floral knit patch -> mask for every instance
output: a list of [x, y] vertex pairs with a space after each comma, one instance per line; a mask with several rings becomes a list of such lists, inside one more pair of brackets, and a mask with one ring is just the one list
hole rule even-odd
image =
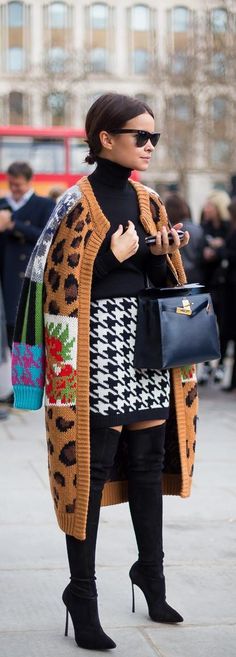
[[70, 318], [63, 316], [56, 316], [45, 313], [45, 339], [46, 361], [46, 405], [69, 406], [76, 404], [76, 374], [77, 335], [78, 323], [77, 318]]
[[185, 365], [180, 368], [181, 374], [181, 379], [182, 383], [187, 383], [192, 381], [196, 382], [197, 381], [196, 374], [196, 369], [194, 365]]
[[13, 385], [20, 385], [44, 388], [44, 351], [42, 345], [30, 345], [23, 343], [14, 343], [14, 349], [12, 353], [12, 381]]

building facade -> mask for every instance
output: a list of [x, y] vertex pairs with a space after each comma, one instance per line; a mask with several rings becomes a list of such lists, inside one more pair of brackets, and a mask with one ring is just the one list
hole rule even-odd
[[109, 91], [131, 94], [146, 100], [154, 109], [157, 129], [161, 131], [162, 136], [149, 170], [143, 180], [163, 193], [168, 188], [180, 188], [187, 196], [196, 217], [209, 189], [215, 186], [227, 189], [231, 175], [236, 171], [235, 152], [235, 68], [236, 8], [234, 0], [187, 0], [182, 3], [177, 0], [149, 0], [143, 3], [136, 0], [111, 0], [107, 2], [94, 2], [83, 0], [52, 1], [42, 0], [30, 0], [23, 2], [8, 2], [0, 0], [1, 35], [0, 76], [0, 111], [2, 124], [59, 125], [83, 126], [87, 109], [100, 94]]

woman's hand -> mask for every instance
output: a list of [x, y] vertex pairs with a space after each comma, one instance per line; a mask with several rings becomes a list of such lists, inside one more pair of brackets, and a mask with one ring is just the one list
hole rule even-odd
[[124, 233], [124, 229], [122, 225], [119, 226], [116, 232], [112, 234], [110, 247], [113, 253], [118, 260], [122, 262], [134, 255], [137, 251], [139, 247], [139, 238], [136, 231], [135, 227], [132, 221], [128, 221], [128, 228]]
[[156, 239], [156, 244], [151, 246], [150, 249], [151, 253], [155, 255], [161, 255], [170, 254], [174, 253], [177, 249], [179, 249], [188, 244], [190, 238], [189, 233], [185, 230], [183, 239], [180, 242], [180, 240], [176, 230], [181, 229], [183, 224], [179, 223], [172, 227], [170, 231], [172, 233], [174, 242], [170, 246], [168, 239], [168, 232], [166, 227], [164, 226], [161, 230], [157, 232]]

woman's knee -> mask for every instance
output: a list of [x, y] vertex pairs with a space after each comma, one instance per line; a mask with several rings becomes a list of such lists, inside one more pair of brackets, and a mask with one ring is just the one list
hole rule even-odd
[[159, 420], [146, 420], [138, 422], [130, 423], [132, 424], [127, 425], [127, 429], [130, 431], [136, 431], [148, 428], [156, 427], [160, 426], [166, 423], [166, 421], [165, 419], [161, 419]]

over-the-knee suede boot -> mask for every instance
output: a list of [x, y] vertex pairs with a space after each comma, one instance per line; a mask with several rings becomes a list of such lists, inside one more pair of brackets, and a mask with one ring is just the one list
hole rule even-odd
[[67, 608], [66, 635], [68, 630], [68, 611], [73, 621], [76, 642], [80, 647], [97, 650], [103, 650], [116, 647], [115, 643], [105, 633], [100, 624], [97, 605], [97, 595], [95, 579], [95, 557], [97, 534], [99, 520], [101, 499], [104, 483], [108, 478], [113, 464], [119, 441], [119, 432], [110, 428], [105, 429], [92, 429], [91, 434], [91, 474], [90, 493], [85, 541], [81, 541], [70, 535], [66, 535], [67, 550], [71, 576], [70, 584], [66, 587], [62, 597]]
[[139, 555], [138, 561], [133, 564], [129, 573], [132, 584], [133, 600], [133, 612], [134, 610], [134, 583], [142, 590], [146, 598], [150, 617], [157, 622], [175, 623], [183, 620], [182, 616], [167, 604], [165, 597], [165, 581], [163, 569], [162, 518], [162, 487], [161, 483], [164, 454], [165, 430], [165, 423], [157, 426], [133, 431], [127, 431], [129, 478], [129, 505], [138, 547]]

